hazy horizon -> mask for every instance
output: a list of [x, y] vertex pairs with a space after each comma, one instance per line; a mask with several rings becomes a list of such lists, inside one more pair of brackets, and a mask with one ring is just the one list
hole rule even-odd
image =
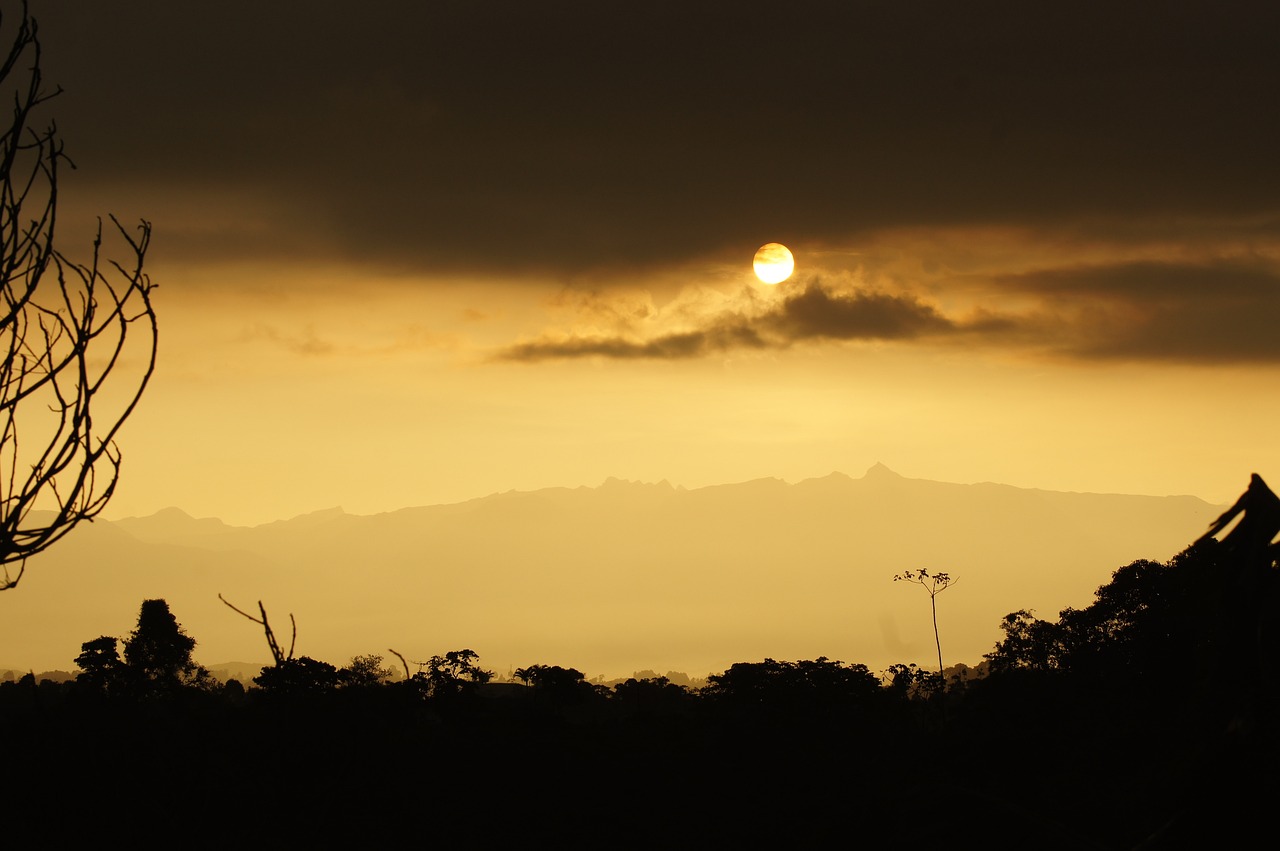
[[[252, 527], [338, 510], [352, 516], [368, 516], [397, 512], [405, 509], [459, 504], [511, 493], [526, 493], [544, 490], [575, 490], [600, 488], [614, 481], [626, 484], [667, 485], [676, 490], [690, 491], [767, 480], [775, 480], [790, 484], [836, 476], [859, 478], [845, 470], [833, 469], [824, 474], [794, 478], [775, 475], [764, 475], [753, 478], [688, 485], [666, 477], [651, 480], [631, 479], [610, 475], [597, 482], [551, 483], [524, 488], [504, 488], [444, 502], [409, 504], [376, 511], [351, 511], [342, 503], [319, 505], [295, 514], [272, 517], [254, 522], [233, 523], [215, 514], [194, 514], [179, 504], [164, 505], [146, 513], [124, 514], [107, 509], [102, 515], [102, 519], [114, 522], [123, 520], [144, 519], [175, 509], [194, 519], [216, 519], [229, 526]], [[1224, 507], [1234, 501], [1236, 494], [1228, 499], [1214, 500], [1193, 492], [1155, 493], [1119, 492], [1087, 488], [1080, 490], [1054, 492], [1067, 493], [1105, 495], [1166, 497], [1191, 496], [1215, 506]], [[998, 484], [1025, 490], [1048, 490], [1052, 489], [984, 479], [967, 482], [952, 482], [926, 476], [905, 476], [890, 465], [877, 461], [863, 471], [863, 475], [877, 468], [883, 468], [902, 478], [950, 484]], [[1243, 476], [1242, 480], [1246, 485], [1251, 471]]]
[[361, 516], [333, 507], [254, 526], [238, 526], [173, 507], [150, 515], [86, 524], [53, 549], [32, 559], [21, 586], [0, 597], [0, 647], [22, 647], [66, 671], [81, 642], [100, 634], [125, 635], [141, 599], [164, 597], [198, 642], [197, 657], [212, 664], [263, 659], [262, 632], [222, 605], [219, 595], [244, 608], [263, 600], [278, 630], [295, 613], [299, 624], [299, 653], [341, 664], [353, 656], [395, 648], [412, 660], [467, 646], [498, 672], [530, 664], [557, 664], [612, 679], [646, 669], [702, 677], [740, 661], [829, 657], [881, 669], [901, 661], [930, 665], [934, 653], [926, 596], [891, 579], [903, 570], [947, 571], [961, 580], [939, 607], [946, 663], [978, 664], [999, 637], [999, 621], [1010, 611], [1027, 608], [1046, 613], [1086, 605], [1115, 569], [1136, 559], [1167, 560], [1199, 537], [1224, 508], [1194, 497], [1053, 492], [994, 483], [962, 484], [907, 478], [878, 463], [857, 479], [839, 472], [790, 484], [774, 477], [698, 488], [610, 479], [597, 486], [501, 492], [466, 501]]

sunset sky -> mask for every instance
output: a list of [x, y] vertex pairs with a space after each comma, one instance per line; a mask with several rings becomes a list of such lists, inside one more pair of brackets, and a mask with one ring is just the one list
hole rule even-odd
[[[1280, 482], [1280, 62], [1275, 58], [1280, 6], [1270, 2], [1152, 4], [984, 2], [346, 2], [34, 2], [47, 80], [65, 90], [46, 107], [77, 167], [61, 181], [60, 249], [75, 258], [100, 214], [155, 224], [148, 270], [159, 287], [160, 359], [154, 382], [119, 440], [126, 460], [109, 517], [149, 514], [167, 506], [250, 525], [340, 504], [354, 514], [468, 499], [501, 490], [600, 484], [607, 476], [697, 486], [772, 476], [794, 481], [840, 470], [856, 476], [878, 461], [908, 477], [1082, 491], [1194, 495], [1230, 502], [1255, 472]], [[795, 252], [796, 274], [775, 288], [756, 281], [750, 262], [758, 246], [776, 240]]]

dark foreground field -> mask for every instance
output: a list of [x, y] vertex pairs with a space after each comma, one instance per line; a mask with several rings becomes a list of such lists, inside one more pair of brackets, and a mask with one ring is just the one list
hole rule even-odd
[[1088, 608], [1063, 610], [1056, 622], [1011, 612], [979, 675], [949, 680], [907, 665], [880, 672], [827, 659], [738, 663], [694, 691], [657, 678], [600, 687], [573, 670], [542, 664], [513, 672], [521, 682], [495, 683], [466, 649], [434, 657], [417, 674], [393, 682], [379, 657], [358, 657], [342, 668], [280, 652], [249, 689], [212, 680], [190, 657], [193, 644], [161, 600], [146, 601], [121, 657], [111, 636], [84, 643], [75, 682], [0, 682], [0, 727], [4, 732], [3, 833], [17, 847], [323, 847], [506, 843], [575, 847], [1014, 847], [1054, 849], [1236, 848], [1274, 845], [1280, 696], [1280, 547], [1280, 501], [1268, 492], [1222, 541], [1207, 536], [1167, 563], [1139, 561], [1120, 568]]
[[598, 722], [506, 714], [454, 722], [414, 721], [346, 707], [305, 713], [258, 709], [143, 712], [128, 717], [63, 713], [10, 726], [5, 758], [7, 834], [49, 844], [123, 840], [133, 847], [254, 847], [412, 840], [425, 842], [550, 840], [560, 845], [690, 847], [712, 844], [874, 844], [884, 847], [933, 847], [981, 841], [1042, 848], [1223, 847], [1242, 847], [1253, 831], [1268, 826], [1275, 798], [1275, 739], [1259, 733], [1171, 735], [1171, 726], [1117, 704], [1113, 723], [1027, 704], [1024, 711], [908, 721], [882, 718], [847, 724], [798, 718], [651, 718]]

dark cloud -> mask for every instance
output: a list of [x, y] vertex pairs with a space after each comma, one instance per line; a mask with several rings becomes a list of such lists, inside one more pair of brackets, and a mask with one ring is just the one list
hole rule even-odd
[[758, 333], [744, 323], [732, 321], [720, 322], [706, 329], [662, 335], [648, 341], [640, 342], [616, 336], [568, 337], [559, 339], [545, 338], [512, 346], [498, 353], [497, 360], [533, 362], [556, 359], [570, 359], [594, 356], [622, 360], [648, 359], [667, 360], [684, 360], [737, 349], [758, 349], [770, 346]]
[[1156, 360], [1212, 364], [1280, 361], [1280, 264], [1261, 258], [1215, 260], [1202, 263], [1138, 262], [1091, 267], [1055, 269], [997, 279], [998, 285], [1038, 295], [1062, 314], [1061, 345], [1070, 354], [1089, 358]]
[[[83, 4], [35, 0], [32, 11], [41, 18], [47, 77], [67, 90], [50, 108], [82, 173], [74, 178], [123, 204], [157, 191], [199, 199], [206, 192], [241, 193], [249, 210], [268, 199], [281, 255], [303, 246], [331, 257], [396, 267], [569, 274], [600, 266], [644, 267], [765, 241], [833, 241], [878, 228], [976, 223], [1059, 223], [1092, 217], [1241, 216], [1274, 213], [1280, 203], [1280, 112], [1271, 107], [1280, 82], [1273, 35], [1280, 30], [1280, 6], [1271, 2], [1131, 4], [1085, 0], [1068, 4], [798, 0], [794, 3], [556, 0], [540, 3], [397, 0], [361, 5], [346, 2], [177, 4], [167, 0], [112, 0]], [[182, 238], [188, 256], [219, 258], [244, 238], [192, 228]], [[270, 241], [254, 234], [255, 250], [270, 250]]]
[[1093, 338], [1083, 334], [1072, 347], [1074, 355], [1094, 358], [1173, 362], [1210, 365], [1253, 363], [1280, 364], [1280, 342], [1275, 333], [1280, 324], [1280, 305], [1272, 300], [1264, 306], [1220, 305], [1192, 305], [1184, 303], [1153, 311], [1141, 321], [1127, 324], [1122, 332]]
[[800, 292], [784, 299], [777, 311], [765, 317], [763, 322], [785, 340], [825, 339], [838, 340], [863, 339], [907, 339], [930, 335], [944, 334], [956, 330], [956, 324], [938, 313], [936, 309], [911, 297], [861, 291], [846, 293], [833, 292], [816, 283], [811, 283]]
[[497, 354], [500, 360], [533, 361], [597, 356], [613, 359], [686, 359], [742, 349], [782, 349], [806, 340], [902, 340], [956, 333], [962, 327], [915, 298], [860, 291], [836, 292], [814, 280], [761, 314], [748, 317], [732, 310], [705, 316], [701, 329], [660, 335], [648, 341], [638, 341], [622, 336], [548, 337], [511, 346]]
[[1017, 313], [990, 308], [967, 311], [963, 316], [951, 315], [909, 293], [891, 294], [860, 289], [838, 289], [813, 279], [767, 308], [747, 315], [730, 309], [704, 317], [700, 328], [641, 341], [625, 336], [549, 337], [509, 347], [499, 354], [499, 359], [525, 361], [594, 356], [621, 359], [686, 359], [745, 349], [785, 349], [800, 343], [826, 341], [926, 341], [943, 344], [956, 342], [1060, 357], [1093, 360], [1165, 361], [1193, 364], [1280, 363], [1280, 266], [1267, 260], [1230, 260], [1201, 263], [1139, 262], [1051, 269], [994, 278], [989, 298], [995, 304], [1011, 292], [1034, 300]]
[[1105, 299], [1110, 301], [1148, 304], [1157, 303], [1200, 302], [1239, 299], [1250, 301], [1259, 296], [1280, 296], [1280, 264], [1260, 258], [1230, 258], [1197, 263], [1157, 261], [1147, 260], [1103, 265], [1048, 269], [1029, 273], [999, 276], [994, 282], [1001, 287], [1057, 299]]

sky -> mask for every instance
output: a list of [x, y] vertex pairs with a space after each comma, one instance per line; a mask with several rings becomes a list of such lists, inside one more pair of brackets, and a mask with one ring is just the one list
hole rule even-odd
[[[908, 477], [1076, 491], [1193, 495], [1230, 503], [1255, 472], [1280, 481], [1280, 175], [1275, 3], [768, 2], [249, 2], [35, 1], [46, 83], [63, 91], [44, 106], [77, 169], [61, 173], [58, 246], [69, 257], [87, 249], [98, 216], [154, 225], [148, 258], [161, 336], [156, 376], [118, 439], [125, 463], [107, 517], [146, 515], [169, 506], [247, 526], [338, 505], [355, 514], [462, 500], [504, 490], [600, 484], [607, 476], [696, 487], [773, 476], [792, 481], [883, 464]], [[777, 287], [755, 280], [751, 257], [768, 241], [791, 247], [797, 272]]]

